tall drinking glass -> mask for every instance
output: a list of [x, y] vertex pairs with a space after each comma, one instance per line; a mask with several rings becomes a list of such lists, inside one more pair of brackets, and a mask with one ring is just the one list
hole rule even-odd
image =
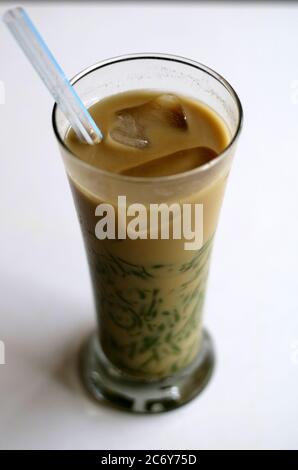
[[[87, 107], [108, 96], [126, 91], [148, 89], [188, 96], [201, 101], [214, 110], [226, 124], [230, 134], [230, 142], [227, 148], [212, 161], [185, 173], [160, 177], [134, 177], [110, 173], [94, 167], [82, 161], [67, 148], [65, 140], [70, 125], [56, 105], [53, 111], [53, 125], [72, 190], [83, 235], [92, 282], [98, 323], [98, 327], [86, 344], [82, 358], [82, 377], [87, 388], [97, 400], [105, 399], [130, 411], [153, 413], [175, 408], [192, 399], [204, 388], [212, 373], [214, 362], [214, 354], [211, 337], [202, 326], [202, 315], [211, 250], [225, 188], [242, 121], [241, 104], [234, 90], [220, 75], [201, 64], [180, 57], [154, 54], [138, 54], [106, 60], [88, 68], [73, 78], [72, 83]], [[110, 203], [117, 210], [118, 195], [126, 197], [127, 204], [138, 203], [147, 207], [153, 203], [203, 204], [203, 245], [195, 251], [185, 250], [184, 239], [131, 239], [99, 240], [95, 235], [95, 227], [98, 220], [95, 213], [98, 203]]]

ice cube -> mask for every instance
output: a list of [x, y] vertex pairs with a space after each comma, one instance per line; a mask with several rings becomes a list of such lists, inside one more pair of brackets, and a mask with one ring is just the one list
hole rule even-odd
[[187, 125], [186, 115], [185, 114], [183, 108], [179, 99], [177, 96], [170, 94], [164, 94], [159, 96], [144, 106], [148, 108], [148, 113], [150, 113], [152, 118], [156, 120], [162, 121], [174, 128], [186, 130], [188, 126]]
[[128, 110], [124, 110], [116, 113], [116, 117], [112, 127], [110, 131], [110, 136], [117, 142], [129, 146], [137, 148], [143, 148], [149, 145], [149, 142], [145, 135], [143, 126], [141, 124], [135, 117], [133, 111]]
[[115, 118], [110, 130], [110, 136], [117, 142], [129, 146], [141, 149], [150, 146], [150, 141], [148, 137], [152, 128], [160, 125], [165, 126], [165, 129], [180, 130], [187, 130], [187, 124], [186, 117], [181, 104], [179, 98], [171, 94], [163, 94], [141, 105], [124, 109], [115, 113]]
[[183, 150], [158, 158], [122, 171], [122, 174], [132, 176], [152, 177], [165, 176], [186, 172], [198, 167], [207, 163], [217, 156], [217, 152], [210, 148], [201, 146], [199, 147]]

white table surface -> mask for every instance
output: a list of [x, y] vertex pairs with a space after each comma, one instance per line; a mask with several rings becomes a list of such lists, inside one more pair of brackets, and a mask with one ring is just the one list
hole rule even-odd
[[[217, 70], [231, 82], [241, 97], [245, 114], [245, 123], [227, 190], [215, 244], [204, 321], [215, 339], [217, 351], [217, 367], [211, 382], [202, 395], [186, 406], [174, 412], [152, 416], [136, 416], [94, 404], [83, 392], [75, 374], [76, 350], [95, 323], [87, 266], [78, 224], [62, 163], [50, 125], [52, 100], [4, 26], [0, 25], [0, 78], [6, 90], [5, 103], [0, 105], [1, 140], [0, 203], [1, 207], [0, 318], [0, 339], [5, 345], [5, 365], [0, 365], [0, 448], [5, 449], [163, 449], [298, 448], [298, 217], [297, 213], [298, 191], [298, 92], [298, 61], [297, 52], [298, 30], [298, 6], [276, 4], [264, 6], [231, 4], [140, 4], [42, 4], [37, 2], [26, 7], [69, 76], [101, 59], [131, 52], [166, 52], [193, 58]], [[8, 5], [1, 3], [1, 15]]]

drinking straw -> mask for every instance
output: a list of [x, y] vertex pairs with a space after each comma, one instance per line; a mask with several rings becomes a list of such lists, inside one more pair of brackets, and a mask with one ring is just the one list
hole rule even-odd
[[16, 7], [7, 11], [3, 16], [3, 20], [11, 32], [33, 66], [45, 84], [59, 106], [80, 140], [86, 143], [91, 144], [99, 143], [103, 137], [101, 132], [76, 92], [69, 82], [66, 76], [32, 22], [30, 18], [24, 9], [20, 7]]

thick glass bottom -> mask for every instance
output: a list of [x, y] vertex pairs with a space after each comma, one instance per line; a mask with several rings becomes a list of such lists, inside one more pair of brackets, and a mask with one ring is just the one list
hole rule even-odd
[[210, 335], [204, 329], [202, 339], [202, 346], [198, 355], [188, 367], [166, 378], [152, 381], [139, 379], [123, 372], [110, 362], [102, 350], [96, 334], [92, 334], [86, 343], [82, 351], [81, 362], [81, 375], [86, 388], [96, 400], [102, 402], [107, 401], [121, 409], [137, 413], [156, 413], [171, 410], [181, 406], [196, 397], [206, 386], [212, 374], [214, 366], [214, 350]]

